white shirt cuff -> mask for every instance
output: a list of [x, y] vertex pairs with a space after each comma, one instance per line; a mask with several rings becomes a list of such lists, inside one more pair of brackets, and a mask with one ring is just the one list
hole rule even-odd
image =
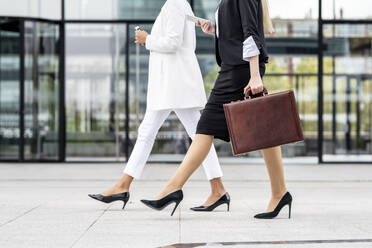
[[260, 52], [252, 36], [249, 36], [243, 43], [243, 60], [245, 61], [249, 61], [249, 58], [260, 54]]
[[150, 33], [146, 38], [146, 41], [145, 46], [147, 50], [151, 50], [152, 35], [151, 37]]

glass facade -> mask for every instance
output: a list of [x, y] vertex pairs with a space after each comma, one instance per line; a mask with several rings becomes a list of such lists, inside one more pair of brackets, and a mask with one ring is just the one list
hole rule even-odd
[[[0, 56], [0, 160], [117, 161], [123, 161], [127, 159], [137, 139], [137, 130], [144, 116], [146, 104], [149, 52], [134, 42], [134, 28], [138, 26], [149, 31], [165, 0], [139, 0], [64, 0], [65, 16], [61, 15], [62, 2], [58, 0], [17, 0], [19, 7], [0, 4]], [[364, 0], [357, 0], [358, 4], [352, 4], [345, 0], [322, 0], [322, 20], [318, 19], [318, 0], [305, 1], [299, 5], [297, 0], [268, 1], [276, 33], [267, 37], [267, 43], [270, 59], [263, 82], [271, 93], [291, 89], [295, 92], [305, 138], [304, 142], [283, 146], [283, 157], [317, 157], [322, 161], [335, 162], [345, 160], [359, 162], [372, 161], [371, 128], [372, 124], [371, 95], [371, 48], [372, 26], [371, 16]], [[159, 131], [150, 160], [155, 161], [180, 161], [191, 142], [176, 115], [172, 113]], [[203, 33], [197, 28], [197, 54], [207, 94], [211, 91], [218, 73], [214, 52], [214, 37]], [[214, 21], [215, 13], [219, 0], [191, 0], [195, 15]], [[220, 157], [232, 157], [230, 144], [216, 139], [215, 145]], [[320, 54], [319, 37], [323, 39], [323, 74], [320, 82], [318, 63]], [[252, 152], [247, 157], [261, 156], [259, 152]], [[282, 6], [294, 6], [284, 11]], [[20, 19], [14, 16], [26, 16], [30, 18]], [[319, 35], [319, 20], [323, 32]], [[65, 127], [59, 124], [64, 119]]]

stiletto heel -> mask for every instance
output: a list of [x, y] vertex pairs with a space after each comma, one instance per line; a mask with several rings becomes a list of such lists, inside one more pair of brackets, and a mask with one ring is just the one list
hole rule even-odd
[[129, 200], [130, 196], [129, 192], [125, 192], [121, 193], [108, 196], [104, 196], [100, 194], [89, 194], [88, 196], [96, 200], [106, 203], [110, 203], [116, 201], [123, 201], [124, 203], [124, 205], [122, 209], [124, 209], [126, 205]]
[[180, 203], [180, 201], [178, 202], [176, 202], [175, 206], [171, 214], [172, 217], [174, 213]]
[[211, 205], [209, 206], [200, 206], [191, 208], [191, 210], [196, 211], [212, 211], [219, 206], [223, 204], [227, 204], [227, 211], [229, 211], [230, 203], [231, 198], [230, 197], [228, 193], [226, 192], [221, 198]]
[[124, 210], [125, 207], [129, 199], [127, 201], [123, 201], [124, 204], [123, 205], [122, 209]]
[[157, 200], [141, 200], [142, 203], [151, 208], [159, 211], [163, 209], [172, 203], [176, 203], [174, 208], [172, 212], [171, 211], [171, 215], [172, 217], [174, 213], [180, 203], [183, 199], [183, 194], [182, 190], [178, 190], [178, 191], [172, 193], [168, 195], [161, 199]]
[[289, 207], [289, 220], [291, 217], [291, 211], [292, 201], [293, 199], [290, 193], [288, 191], [282, 198], [274, 210], [275, 211], [264, 213], [258, 214], [254, 216], [255, 218], [260, 219], [272, 219], [278, 216], [283, 207], [288, 205]]

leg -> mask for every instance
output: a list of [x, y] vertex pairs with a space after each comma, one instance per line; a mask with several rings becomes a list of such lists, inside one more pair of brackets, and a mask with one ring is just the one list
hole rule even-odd
[[210, 180], [211, 192], [211, 193], [207, 200], [201, 205], [204, 206], [209, 206], [216, 202], [217, 201], [225, 194], [226, 194], [226, 191], [223, 184], [222, 179], [220, 176], [219, 178], [215, 178]]
[[[211, 186], [211, 194], [207, 200], [202, 206], [208, 206], [214, 203], [226, 193], [226, 191], [222, 182], [221, 178], [223, 174], [219, 163], [216, 151], [213, 144], [208, 154], [203, 163], [203, 167]], [[186, 130], [186, 131], [191, 139], [194, 139], [196, 131], [197, 124], [200, 118], [200, 111], [195, 108], [187, 109], [176, 109], [175, 111], [178, 117]]]
[[271, 190], [272, 194], [270, 202], [267, 209], [267, 213], [273, 211], [281, 199], [287, 191], [285, 183], [284, 172], [282, 161], [281, 148], [280, 146], [271, 148], [262, 150], [262, 152], [266, 165], [267, 170], [269, 175], [271, 186]]
[[171, 179], [165, 187], [156, 198], [157, 199], [163, 198], [165, 196], [177, 190], [181, 189], [188, 179], [192, 174], [200, 165], [204, 160], [209, 152], [212, 145], [213, 140], [214, 136], [200, 134], [196, 134], [194, 139], [183, 161]]
[[128, 191], [134, 177], [135, 178], [139, 178], [142, 172], [148, 158], [150, 154], [158, 131], [161, 126], [170, 113], [170, 110], [162, 110], [152, 111], [148, 110], [150, 111], [146, 111], [144, 118], [139, 127], [138, 132], [138, 137], [135, 145], [122, 176], [115, 186], [106, 191], [101, 194], [105, 196]]
[[133, 177], [127, 174], [123, 173], [122, 176], [116, 184], [112, 187], [101, 193], [104, 196], [109, 196], [114, 194], [118, 194], [124, 192], [129, 192], [129, 189], [131, 184], [133, 180]]

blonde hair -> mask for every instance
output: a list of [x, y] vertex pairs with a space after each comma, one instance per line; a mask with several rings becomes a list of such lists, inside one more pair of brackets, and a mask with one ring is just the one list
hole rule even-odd
[[263, 12], [263, 16], [264, 32], [266, 34], [271, 34], [275, 32], [271, 19], [269, 13], [269, 8], [267, 0], [261, 0]]

